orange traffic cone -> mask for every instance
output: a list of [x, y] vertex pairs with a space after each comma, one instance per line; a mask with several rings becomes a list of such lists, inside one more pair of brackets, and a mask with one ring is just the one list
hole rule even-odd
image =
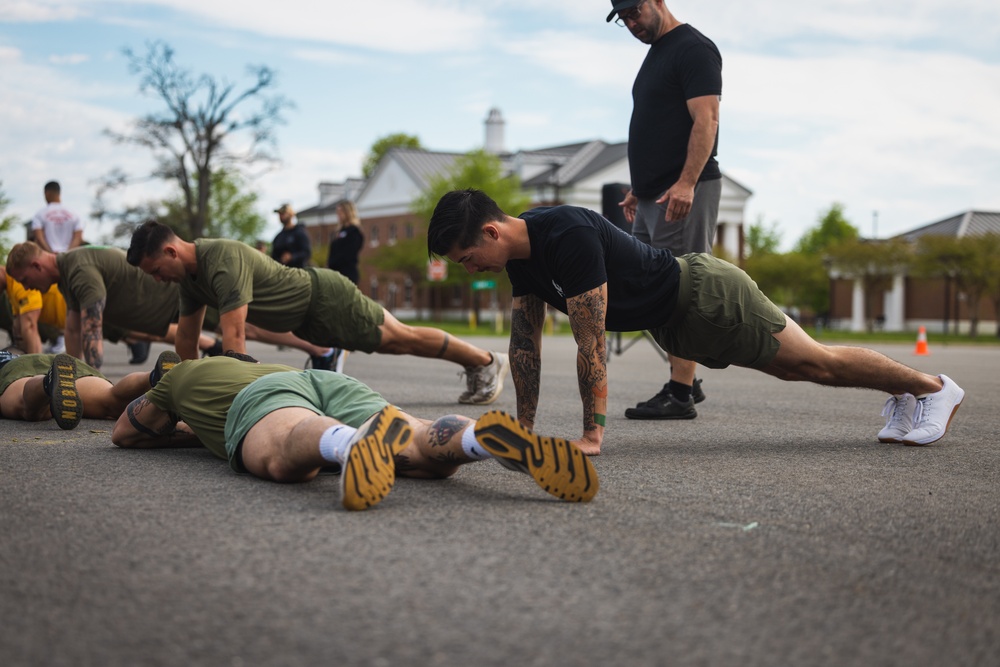
[[927, 342], [926, 330], [924, 326], [920, 326], [918, 332], [918, 337], [915, 350], [915, 355], [924, 356], [930, 354]]

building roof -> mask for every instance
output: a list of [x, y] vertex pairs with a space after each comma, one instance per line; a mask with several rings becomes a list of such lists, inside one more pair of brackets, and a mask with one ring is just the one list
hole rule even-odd
[[978, 211], [969, 210], [898, 235], [894, 238], [902, 238], [911, 242], [923, 236], [935, 235], [959, 238], [967, 236], [977, 236], [989, 233], [995, 233], [1000, 234], [1000, 212]]

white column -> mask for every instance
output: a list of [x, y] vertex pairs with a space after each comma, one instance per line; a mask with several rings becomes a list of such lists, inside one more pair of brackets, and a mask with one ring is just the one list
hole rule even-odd
[[892, 289], [884, 295], [885, 325], [885, 331], [903, 331], [905, 327], [904, 319], [905, 287], [905, 278], [903, 274], [898, 274], [893, 277]]
[[863, 283], [861, 279], [855, 279], [853, 284], [852, 301], [851, 332], [863, 332], [866, 330], [865, 323], [864, 295]]

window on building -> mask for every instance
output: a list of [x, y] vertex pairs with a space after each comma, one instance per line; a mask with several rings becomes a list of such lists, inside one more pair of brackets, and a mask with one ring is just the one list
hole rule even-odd
[[405, 231], [405, 238], [409, 240], [414, 238], [414, 234], [415, 232], [413, 223], [407, 223]]
[[390, 224], [388, 228], [387, 241], [387, 245], [394, 245], [397, 240], [397, 228], [396, 224]]
[[380, 243], [379, 236], [379, 226], [371, 226], [368, 231], [369, 233], [369, 243], [370, 247], [378, 247]]
[[451, 301], [453, 306], [461, 306], [462, 304], [463, 290], [461, 285], [454, 285], [452, 288], [452, 292]]
[[413, 282], [411, 278], [406, 278], [404, 285], [404, 307], [411, 308], [413, 307]]
[[369, 285], [369, 297], [373, 300], [377, 302], [379, 295], [379, 282], [377, 277], [371, 277]]

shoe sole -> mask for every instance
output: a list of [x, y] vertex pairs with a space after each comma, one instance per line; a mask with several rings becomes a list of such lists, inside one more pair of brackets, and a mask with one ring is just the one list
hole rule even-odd
[[504, 380], [509, 369], [509, 357], [504, 356], [500, 369], [497, 376], [497, 381], [495, 390], [488, 398], [481, 400], [473, 400], [460, 396], [458, 402], [462, 404], [477, 405], [486, 405], [494, 402], [502, 392]]
[[964, 400], [964, 392], [962, 398], [956, 405], [955, 405], [943, 430], [939, 436], [931, 440], [917, 441], [901, 440], [902, 444], [909, 446], [922, 446], [934, 443], [943, 438], [946, 434], [955, 415]]
[[387, 406], [376, 415], [374, 419], [362, 426], [363, 432], [349, 451], [341, 472], [341, 502], [345, 509], [355, 511], [364, 510], [382, 501], [392, 489], [395, 479], [394, 456], [403, 451], [412, 439], [412, 427], [395, 406]]
[[625, 417], [629, 419], [638, 420], [687, 420], [697, 418], [697, 413], [692, 407], [692, 411], [677, 415], [650, 414], [642, 413], [637, 409], [630, 408], [625, 411]]
[[67, 354], [58, 354], [53, 360], [52, 365], [54, 369], [50, 400], [50, 408], [52, 417], [60, 428], [64, 430], [73, 430], [79, 423], [83, 414], [83, 406], [76, 385], [77, 375], [76, 358]]
[[508, 469], [527, 474], [544, 490], [555, 497], [572, 502], [589, 502], [599, 490], [599, 481], [596, 470], [586, 455], [574, 444], [561, 438], [539, 436], [523, 426], [513, 417], [503, 411], [490, 411], [476, 421], [475, 432], [477, 442], [496, 458], [499, 463]]
[[164, 375], [171, 370], [182, 361], [181, 357], [174, 351], [163, 351], [158, 357], [154, 369], [154, 374], [158, 382], [163, 379]]

